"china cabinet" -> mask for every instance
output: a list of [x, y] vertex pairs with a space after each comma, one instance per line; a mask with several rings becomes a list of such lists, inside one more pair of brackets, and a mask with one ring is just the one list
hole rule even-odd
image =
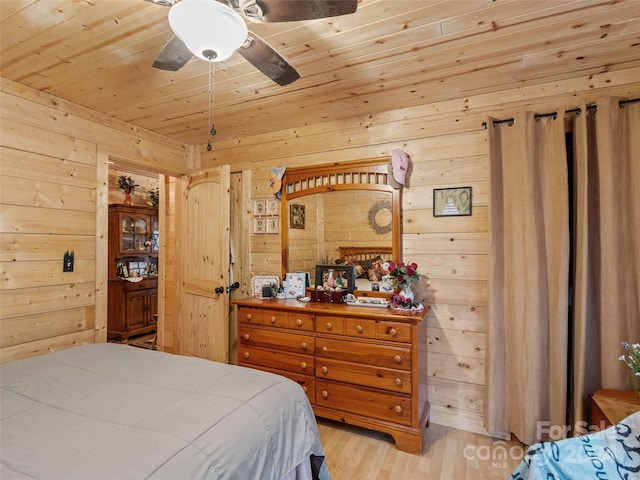
[[118, 341], [124, 341], [133, 336], [154, 332], [157, 325], [157, 259], [159, 248], [159, 225], [157, 209], [143, 206], [130, 206], [115, 204], [109, 206], [109, 239], [108, 243], [109, 261], [108, 316], [107, 338]]

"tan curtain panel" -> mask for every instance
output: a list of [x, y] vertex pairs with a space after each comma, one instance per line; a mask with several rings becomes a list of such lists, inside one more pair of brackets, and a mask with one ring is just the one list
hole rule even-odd
[[[575, 162], [574, 176], [576, 213], [575, 218], [575, 280], [573, 380], [573, 422], [588, 420], [587, 396], [600, 388], [629, 390], [633, 388], [631, 370], [617, 359], [624, 353], [620, 342], [640, 343], [640, 103], [628, 103], [621, 108], [617, 99], [598, 99], [596, 113], [579, 115], [575, 121]], [[583, 104], [581, 110], [587, 112]]]
[[539, 440], [539, 420], [553, 425], [564, 425], [566, 419], [568, 320], [569, 221], [568, 182], [564, 123], [561, 115], [556, 119], [547, 117], [536, 120], [532, 111], [515, 115], [513, 127], [506, 124], [493, 125], [493, 119], [489, 119], [491, 197], [490, 202], [490, 294], [486, 373], [485, 420], [489, 433], [502, 437], [510, 431], [527, 445]]

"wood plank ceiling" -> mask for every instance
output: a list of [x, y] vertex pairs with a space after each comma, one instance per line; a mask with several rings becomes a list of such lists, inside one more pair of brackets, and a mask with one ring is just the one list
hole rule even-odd
[[[235, 52], [226, 62], [215, 64], [214, 120], [219, 139], [228, 139], [436, 102], [603, 72], [640, 66], [640, 1], [551, 0], [360, 0], [356, 14], [313, 21], [272, 24], [248, 23], [250, 28], [287, 57], [303, 77], [285, 88], [274, 84]], [[178, 72], [166, 72], [150, 67], [157, 53], [172, 35], [167, 19], [168, 9], [142, 0], [0, 0], [0, 67], [2, 76], [188, 144], [206, 144], [208, 128], [208, 63], [194, 58]]]

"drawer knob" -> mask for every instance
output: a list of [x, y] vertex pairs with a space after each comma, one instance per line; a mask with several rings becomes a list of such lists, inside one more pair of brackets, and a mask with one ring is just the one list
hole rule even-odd
[[389, 332], [391, 336], [395, 338], [396, 336], [397, 338], [398, 333], [396, 329], [395, 328], [391, 328]]
[[302, 386], [304, 392], [307, 393], [308, 390], [306, 386]]
[[252, 314], [248, 313], [246, 314], [246, 318], [249, 322], [252, 318]]
[[325, 352], [329, 351], [328, 350], [328, 348], [326, 345], [322, 347], [322, 351]]
[[276, 321], [276, 317], [272, 316], [270, 319], [270, 321], [273, 325]]
[[329, 396], [328, 391], [324, 390], [323, 390], [321, 394], [322, 394], [322, 397], [326, 399]]
[[307, 344], [306, 342], [302, 342], [301, 345], [301, 349], [303, 350], [307, 350], [308, 346], [307, 348]]
[[244, 334], [244, 338], [247, 342], [250, 338], [250, 334], [246, 333]]
[[395, 381], [396, 386], [400, 388], [403, 386], [403, 382], [402, 379], [398, 378], [396, 378]]
[[363, 327], [361, 325], [357, 325], [356, 329], [357, 333], [362, 334], [363, 332]]
[[299, 319], [299, 317], [296, 321], [297, 326], [299, 327], [303, 325], [303, 323], [302, 319]]
[[327, 374], [328, 372], [328, 368], [327, 366], [323, 366], [322, 369], [321, 368], [323, 374]]
[[307, 363], [305, 362], [301, 362], [301, 364], [300, 365], [303, 370], [306, 370], [307, 366]]
[[395, 405], [394, 410], [396, 413], [401, 414], [403, 410], [401, 406], [402, 405]]
[[332, 330], [332, 326], [331, 322], [327, 322], [326, 324], [326, 328], [329, 332], [330, 331]]
[[394, 360], [397, 364], [401, 364], [402, 362], [402, 356], [398, 355], [396, 355], [395, 357], [394, 355]]
[[249, 352], [245, 352], [244, 354], [244, 358], [247, 359], [249, 359], [250, 355], [250, 353]]

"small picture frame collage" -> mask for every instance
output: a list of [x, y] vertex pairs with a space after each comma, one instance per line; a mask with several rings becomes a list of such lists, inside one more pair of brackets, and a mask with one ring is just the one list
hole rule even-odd
[[253, 234], [279, 234], [280, 230], [280, 219], [279, 215], [280, 205], [278, 200], [269, 198], [270, 199], [259, 199], [253, 200]]

